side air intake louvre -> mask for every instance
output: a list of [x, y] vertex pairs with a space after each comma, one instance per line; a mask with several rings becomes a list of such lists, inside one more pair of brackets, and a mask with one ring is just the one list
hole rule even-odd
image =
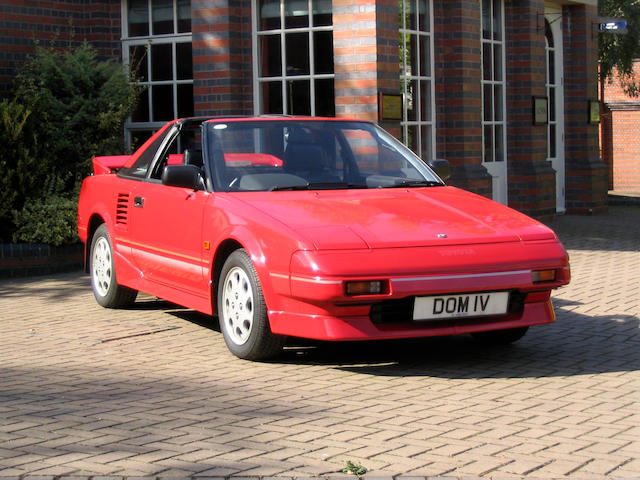
[[116, 224], [121, 225], [127, 225], [128, 220], [129, 193], [120, 193], [117, 198], [116, 215]]

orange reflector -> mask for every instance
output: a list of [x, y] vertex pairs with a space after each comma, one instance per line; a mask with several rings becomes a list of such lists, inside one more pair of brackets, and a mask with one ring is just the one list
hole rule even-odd
[[548, 282], [555, 281], [556, 277], [556, 272], [555, 268], [550, 270], [546, 270], [532, 271], [532, 279], [533, 283]]
[[382, 281], [350, 281], [346, 283], [346, 294], [351, 296], [358, 295], [373, 295], [382, 293]]

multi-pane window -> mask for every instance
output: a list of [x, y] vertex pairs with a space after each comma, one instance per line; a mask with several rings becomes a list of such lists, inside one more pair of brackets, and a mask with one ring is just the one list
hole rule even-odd
[[503, 0], [482, 0], [482, 72], [483, 126], [483, 162], [503, 162], [505, 158], [505, 124], [505, 67], [504, 34]]
[[335, 116], [332, 0], [253, 0], [254, 22], [254, 47], [255, 109], [257, 114], [267, 113], [301, 115]]
[[400, 0], [400, 8], [399, 35], [400, 79], [404, 102], [402, 128], [403, 142], [426, 161], [434, 156], [433, 76], [432, 5], [431, 0]]
[[165, 122], [177, 118], [192, 116], [194, 112], [191, 18], [191, 9], [190, 0], [123, 0], [123, 57], [125, 64], [129, 65], [135, 76], [135, 82], [141, 89], [137, 107], [126, 124], [127, 140], [133, 147], [138, 146]]
[[557, 137], [558, 123], [556, 113], [556, 100], [557, 88], [559, 87], [556, 72], [556, 49], [550, 23], [545, 18], [546, 57], [546, 87], [548, 102], [548, 121], [547, 130], [548, 136], [547, 147], [547, 157], [550, 159], [557, 157]]

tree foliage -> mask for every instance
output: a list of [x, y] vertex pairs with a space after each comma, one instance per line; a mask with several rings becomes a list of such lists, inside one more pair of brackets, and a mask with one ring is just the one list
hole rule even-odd
[[634, 74], [634, 63], [640, 56], [640, 0], [599, 0], [599, 15], [605, 17], [623, 17], [627, 22], [628, 33], [623, 35], [608, 33], [599, 33], [600, 62], [600, 80], [610, 82], [619, 77], [620, 82], [627, 93], [634, 96], [640, 95], [640, 83]]
[[[68, 212], [55, 215], [56, 208], [66, 204], [63, 199], [75, 201], [81, 180], [91, 172], [91, 160], [94, 156], [123, 153], [123, 123], [133, 110], [137, 93], [121, 65], [112, 61], [100, 61], [95, 50], [86, 43], [78, 47], [62, 51], [39, 47], [34, 57], [28, 61], [16, 78], [12, 100], [0, 101], [0, 171], [4, 172], [0, 179], [0, 241], [10, 241], [16, 231], [29, 232], [30, 241], [36, 242], [45, 230], [37, 226], [43, 220], [33, 209], [34, 204], [54, 217], [47, 222], [49, 230], [58, 231], [52, 222], [59, 218], [63, 231], [68, 223]], [[64, 238], [68, 242], [69, 237], [56, 234], [55, 238]], [[25, 222], [34, 224], [25, 228]]]

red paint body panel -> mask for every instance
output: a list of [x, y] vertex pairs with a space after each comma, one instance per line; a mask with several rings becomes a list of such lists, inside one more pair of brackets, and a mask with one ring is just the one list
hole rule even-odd
[[[344, 190], [232, 192], [197, 191], [115, 175], [113, 168], [129, 167], [166, 127], [131, 156], [101, 157], [94, 159], [95, 175], [84, 180], [78, 210], [79, 236], [87, 244], [96, 225], [106, 223], [113, 244], [118, 283], [209, 314], [215, 313], [216, 280], [214, 267], [224, 244], [231, 241], [247, 250], [256, 268], [269, 312], [270, 325], [273, 333], [327, 340], [383, 339], [456, 334], [551, 323], [555, 318], [549, 298], [550, 291], [569, 282], [568, 256], [553, 232], [538, 222], [485, 198], [451, 187]], [[433, 322], [409, 320], [375, 324], [371, 308], [384, 302], [431, 295], [508, 290], [522, 296], [522, 306], [504, 315]], [[346, 280], [382, 280], [388, 287], [384, 294], [348, 297], [345, 292]], [[556, 269], [556, 280], [543, 284], [532, 284], [531, 271], [541, 269]], [[271, 158], [258, 156], [256, 162], [275, 167], [282, 166]], [[252, 161], [242, 154], [227, 161]]]

